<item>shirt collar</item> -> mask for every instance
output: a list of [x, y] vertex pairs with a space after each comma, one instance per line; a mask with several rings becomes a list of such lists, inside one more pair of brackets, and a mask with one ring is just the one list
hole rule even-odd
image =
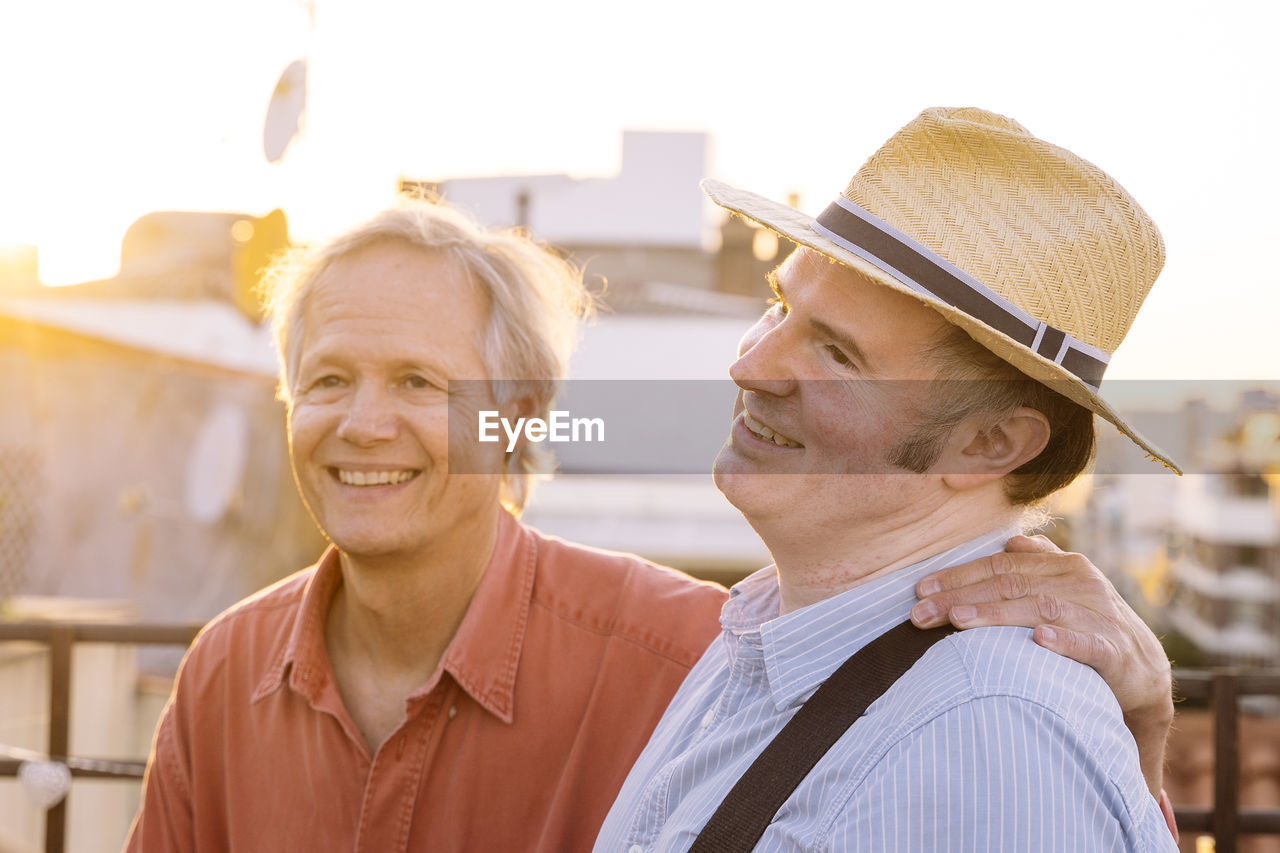
[[258, 685], [251, 699], [256, 702], [277, 689], [288, 679], [290, 687], [314, 705], [332, 672], [324, 641], [324, 625], [332, 599], [342, 582], [340, 562], [336, 548], [330, 546], [321, 558], [303, 587], [302, 598], [295, 615], [292, 626], [279, 652], [272, 656], [273, 664]]
[[779, 617], [779, 596], [775, 568], [758, 571], [735, 587], [721, 617], [725, 632], [741, 636], [758, 631], [770, 693], [779, 711], [807, 698], [841, 663], [877, 637], [909, 618], [910, 609], [916, 603], [915, 586], [927, 574], [1001, 551], [1006, 541], [1019, 532], [1016, 525], [997, 529], [893, 573]]
[[[537, 549], [534, 537], [511, 514], [500, 510], [494, 550], [461, 624], [442, 658], [442, 667], [474, 700], [505, 723], [514, 722], [514, 687], [527, 624], [536, 568]], [[288, 676], [289, 687], [315, 704], [332, 671], [325, 646], [324, 627], [330, 603], [342, 580], [337, 549], [329, 548], [308, 580], [291, 630], [280, 654], [254, 693], [254, 702], [278, 688]], [[434, 678], [408, 698], [412, 701], [430, 692], [438, 680]]]
[[498, 532], [493, 554], [461, 624], [443, 657], [443, 667], [473, 699], [505, 723], [514, 722], [514, 693], [518, 667], [528, 622], [537, 564], [537, 544], [534, 536], [506, 511], [499, 511]]

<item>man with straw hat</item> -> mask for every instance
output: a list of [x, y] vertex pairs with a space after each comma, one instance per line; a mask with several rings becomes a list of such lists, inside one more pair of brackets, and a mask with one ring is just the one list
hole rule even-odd
[[691, 671], [626, 782], [598, 838], [596, 850], [1172, 850], [1170, 832], [1140, 773], [1138, 756], [1116, 699], [1093, 670], [1038, 647], [1027, 628], [919, 629], [909, 622], [917, 582], [937, 569], [998, 552], [1022, 526], [1029, 507], [1072, 481], [1093, 456], [1093, 414], [1111, 422], [1157, 461], [1177, 472], [1175, 462], [1131, 428], [1098, 394], [1103, 371], [1162, 267], [1165, 249], [1154, 223], [1122, 187], [1098, 168], [1002, 116], [967, 108], [927, 110], [892, 137], [855, 175], [846, 190], [817, 218], [711, 180], [702, 185], [713, 201], [794, 241], [800, 248], [771, 277], [777, 301], [742, 341], [731, 375], [740, 388], [729, 438], [715, 464], [716, 484], [760, 534], [776, 562], [735, 586], [721, 616], [722, 636]]

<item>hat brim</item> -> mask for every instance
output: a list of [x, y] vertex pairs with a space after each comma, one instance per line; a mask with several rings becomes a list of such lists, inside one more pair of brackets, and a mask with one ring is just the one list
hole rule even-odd
[[706, 195], [719, 206], [753, 221], [800, 245], [808, 247], [882, 285], [914, 298], [943, 315], [948, 321], [960, 327], [976, 341], [1028, 376], [1042, 383], [1108, 421], [1152, 458], [1177, 474], [1182, 474], [1182, 468], [1163, 451], [1133, 428], [1100, 396], [1070, 372], [1018, 343], [1011, 338], [938, 299], [918, 292], [857, 255], [825, 238], [811, 227], [814, 218], [789, 206], [711, 179], [704, 179], [700, 185]]

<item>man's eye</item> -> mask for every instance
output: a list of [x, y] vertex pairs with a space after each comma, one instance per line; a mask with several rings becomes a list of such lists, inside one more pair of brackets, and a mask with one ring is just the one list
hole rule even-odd
[[325, 375], [316, 380], [311, 387], [322, 388], [332, 388], [339, 387], [342, 383], [341, 378], [335, 375]]
[[830, 358], [839, 365], [849, 367], [853, 366], [853, 362], [848, 357], [838, 346], [828, 344], [826, 349]]
[[404, 378], [403, 383], [406, 387], [417, 390], [425, 389], [431, 387], [431, 383], [422, 376], [414, 375], [409, 375]]

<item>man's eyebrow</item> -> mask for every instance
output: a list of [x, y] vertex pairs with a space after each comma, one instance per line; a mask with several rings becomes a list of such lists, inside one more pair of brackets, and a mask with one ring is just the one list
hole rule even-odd
[[782, 292], [781, 286], [777, 277], [777, 267], [766, 273], [766, 279], [776, 299], [785, 303], [785, 298]]
[[871, 370], [873, 365], [862, 350], [854, 340], [817, 317], [810, 317], [810, 326], [822, 335], [830, 339], [842, 348], [850, 359], [866, 369]]

